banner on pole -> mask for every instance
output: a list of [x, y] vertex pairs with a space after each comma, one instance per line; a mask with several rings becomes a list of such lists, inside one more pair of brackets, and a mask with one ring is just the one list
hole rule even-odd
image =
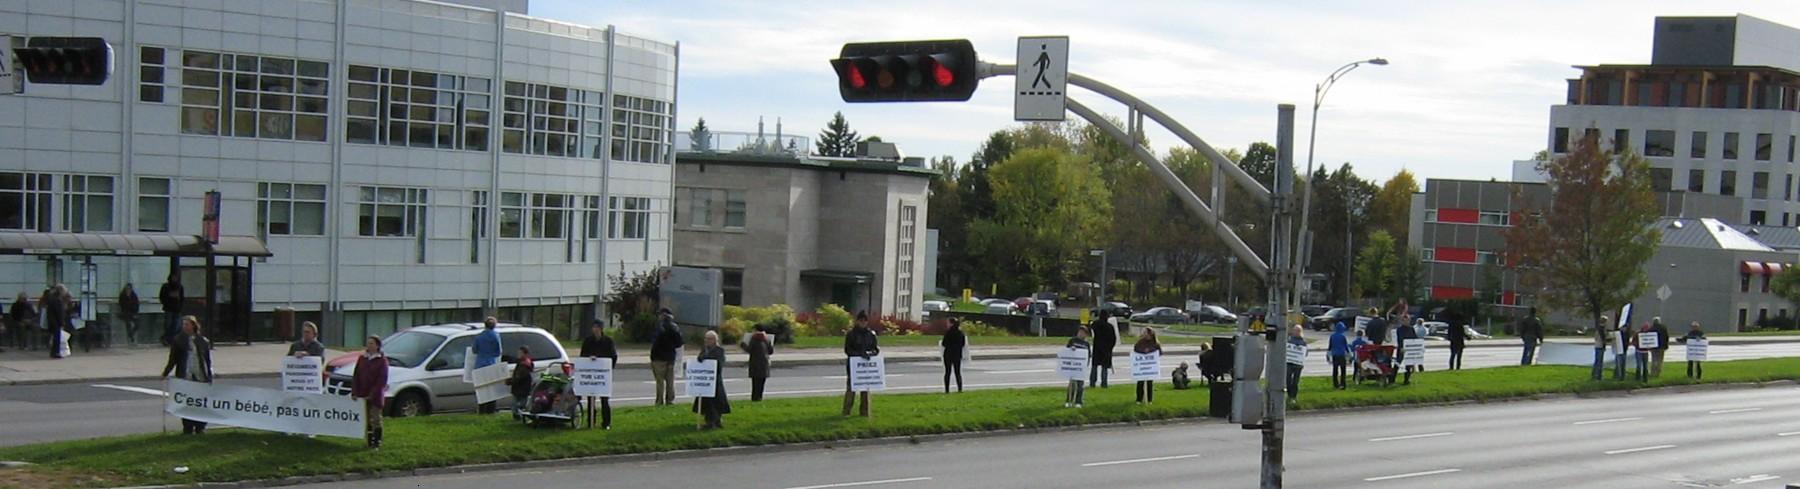
[[1306, 357], [1308, 353], [1308, 345], [1302, 344], [1286, 343], [1286, 363], [1298, 365], [1304, 365]]
[[323, 394], [322, 359], [316, 356], [298, 357], [283, 357], [281, 370], [282, 388], [284, 392], [306, 394]]
[[1708, 356], [1709, 344], [1708, 340], [1704, 339], [1692, 339], [1687, 342], [1686, 349], [1687, 361], [1706, 361]]
[[718, 361], [709, 359], [684, 362], [686, 372], [685, 393], [687, 397], [704, 398], [715, 397], [718, 379]]
[[885, 390], [885, 362], [883, 356], [877, 355], [865, 359], [861, 357], [852, 357], [848, 360], [851, 391], [856, 392], [880, 391]]
[[1131, 363], [1131, 376], [1134, 381], [1156, 381], [1160, 374], [1160, 352], [1155, 352], [1143, 354], [1133, 352], [1130, 357]]
[[1425, 357], [1426, 350], [1425, 341], [1422, 339], [1407, 339], [1402, 341], [1403, 357], [1403, 366], [1423, 366]]
[[254, 387], [196, 382], [179, 379], [168, 379], [166, 386], [165, 412], [176, 417], [215, 424], [278, 432], [357, 438], [364, 437], [365, 404], [348, 396], [299, 394]]
[[575, 358], [571, 360], [572, 366], [573, 393], [577, 396], [600, 397], [611, 397], [613, 385], [613, 363], [611, 358]]
[[1090, 353], [1088, 349], [1066, 348], [1059, 351], [1057, 355], [1057, 368], [1059, 376], [1066, 380], [1078, 380], [1084, 378], [1087, 370]]

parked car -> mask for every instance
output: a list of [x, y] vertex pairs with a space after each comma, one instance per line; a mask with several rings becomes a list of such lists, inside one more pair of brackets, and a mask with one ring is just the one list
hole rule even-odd
[[1090, 310], [1090, 315], [1096, 317], [1103, 311], [1114, 317], [1130, 317], [1133, 312], [1132, 308], [1127, 304], [1120, 302], [1105, 302], [1100, 308]]
[[922, 302], [922, 310], [927, 312], [934, 311], [946, 311], [950, 310], [950, 305], [948, 301], [934, 300], [928, 300]]
[[1012, 302], [1015, 307], [1020, 310], [1025, 310], [1028, 306], [1036, 301], [1036, 299], [1029, 297], [1020, 297], [1012, 301]]
[[[473, 386], [462, 379], [465, 354], [483, 328], [482, 323], [450, 323], [410, 327], [383, 338], [383, 349], [389, 359], [387, 413], [393, 416], [417, 416], [446, 411], [470, 410], [476, 406]], [[546, 370], [552, 363], [569, 361], [568, 355], [556, 338], [541, 328], [502, 322], [497, 327], [503, 347], [501, 362], [515, 364], [519, 345], [529, 347], [536, 370]], [[349, 396], [357, 352], [334, 358], [331, 364], [340, 365], [340, 358], [352, 357], [347, 364], [329, 369], [326, 393]]]
[[[1427, 327], [1428, 336], [1437, 339], [1443, 339], [1447, 338], [1450, 325], [1447, 323], [1439, 321], [1427, 321], [1423, 324]], [[1488, 339], [1492, 337], [1479, 332], [1469, 325], [1464, 325], [1466, 337], [1469, 339]]]
[[984, 311], [985, 314], [1006, 315], [1010, 315], [1019, 309], [1012, 302], [1002, 301], [988, 304]]
[[1179, 309], [1171, 307], [1153, 307], [1141, 313], [1130, 316], [1130, 321], [1134, 323], [1177, 324], [1187, 322], [1189, 318], [1185, 312]]
[[1300, 308], [1303, 314], [1309, 318], [1323, 315], [1334, 307], [1333, 306], [1322, 304], [1316, 304], [1314, 305], [1305, 305]]
[[1012, 301], [1000, 298], [989, 298], [987, 299], [982, 299], [977, 302], [985, 306], [989, 306], [1000, 303], [1011, 304], [1014, 302]]
[[1330, 331], [1335, 324], [1342, 321], [1347, 327], [1354, 327], [1355, 318], [1360, 312], [1354, 308], [1348, 308], [1340, 307], [1330, 309], [1324, 314], [1312, 317], [1309, 323], [1310, 329], [1318, 331]]
[[1200, 309], [1191, 313], [1191, 319], [1195, 322], [1201, 322], [1235, 324], [1238, 320], [1238, 316], [1217, 305], [1203, 305]]

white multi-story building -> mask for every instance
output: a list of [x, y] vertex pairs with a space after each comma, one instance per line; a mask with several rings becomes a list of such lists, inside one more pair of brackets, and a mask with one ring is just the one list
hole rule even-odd
[[[20, 95], [0, 95], [0, 232], [200, 235], [203, 194], [222, 193], [222, 234], [261, 237], [274, 256], [254, 263], [252, 337], [270, 337], [270, 310], [293, 307], [301, 318], [321, 321], [331, 342], [344, 343], [419, 323], [470, 319], [486, 313], [564, 330], [593, 316], [608, 275], [645, 271], [670, 262], [670, 207], [678, 46], [617, 31], [529, 17], [525, 0], [19, 0], [0, 2], [0, 35], [103, 37], [115, 50], [114, 76], [101, 87], [31, 85]], [[37, 291], [52, 281], [74, 282], [74, 262], [91, 260], [99, 269], [98, 296], [107, 304], [125, 282], [134, 283], [149, 313], [171, 262], [164, 258], [0, 257], [0, 292]], [[201, 295], [190, 270], [201, 265], [191, 259], [182, 263], [189, 297]]]
[[[1800, 192], [1795, 187], [1800, 171], [1795, 165], [1796, 135], [1800, 133], [1800, 47], [1800, 30], [1744, 15], [1732, 17], [1657, 17], [1655, 24], [1655, 41], [1651, 64], [1581, 66], [1582, 76], [1568, 81], [1567, 104], [1551, 107], [1549, 146], [1554, 154], [1564, 153], [1572, 140], [1590, 132], [1615, 150], [1629, 150], [1645, 156], [1651, 165], [1656, 189], [1734, 196], [1744, 199], [1743, 215], [1735, 219], [1743, 224], [1800, 226]], [[1515, 164], [1515, 180], [1533, 180], [1530, 164]]]

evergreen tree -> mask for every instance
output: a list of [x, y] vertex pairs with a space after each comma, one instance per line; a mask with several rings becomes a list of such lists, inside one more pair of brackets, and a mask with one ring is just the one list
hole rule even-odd
[[856, 144], [860, 140], [858, 134], [850, 129], [849, 125], [841, 112], [836, 112], [824, 131], [819, 134], [819, 139], [816, 144], [815, 152], [820, 156], [837, 157], [850, 157], [854, 156]]
[[708, 152], [712, 150], [711, 137], [710, 129], [706, 125], [704, 118], [699, 118], [696, 125], [690, 130], [691, 150], [698, 152]]

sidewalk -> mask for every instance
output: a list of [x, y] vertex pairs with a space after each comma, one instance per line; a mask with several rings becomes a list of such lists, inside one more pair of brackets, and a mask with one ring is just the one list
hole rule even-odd
[[[112, 382], [157, 379], [167, 360], [166, 348], [145, 346], [133, 348], [115, 348], [84, 353], [78, 351], [67, 358], [52, 361], [45, 351], [22, 352], [10, 349], [0, 355], [0, 385], [15, 385]], [[215, 376], [222, 377], [274, 376], [278, 371], [279, 360], [287, 351], [287, 343], [260, 343], [249, 346], [238, 344], [215, 346], [213, 354]], [[781, 348], [778, 344], [776, 354], [771, 359], [773, 367], [841, 365], [844, 360], [842, 352], [832, 348], [804, 349]], [[972, 352], [973, 361], [1012, 359], [1052, 359], [1060, 346], [977, 346]], [[933, 346], [883, 348], [883, 354], [890, 362], [939, 362], [939, 349]], [[620, 349], [620, 367], [649, 367], [648, 350], [643, 348]], [[1199, 345], [1174, 345], [1165, 347], [1165, 356], [1190, 357], [1200, 352]], [[747, 357], [740, 351], [732, 348], [728, 352], [729, 366], [742, 366]], [[685, 352], [689, 359], [699, 352], [691, 344]], [[327, 360], [345, 352], [337, 350], [327, 350]], [[1125, 356], [1130, 345], [1123, 345], [1114, 352]]]

